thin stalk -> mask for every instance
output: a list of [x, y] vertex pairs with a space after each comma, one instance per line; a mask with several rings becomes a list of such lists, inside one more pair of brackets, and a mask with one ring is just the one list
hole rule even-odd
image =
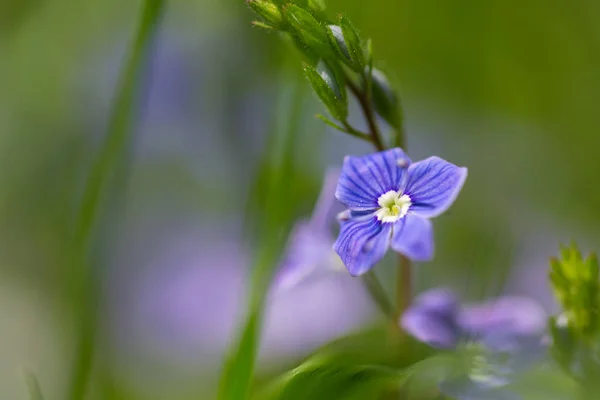
[[398, 254], [397, 278], [396, 287], [396, 308], [397, 314], [395, 319], [397, 321], [410, 305], [412, 298], [412, 264], [409, 259], [401, 254]]
[[[391, 318], [396, 326], [399, 318], [410, 305], [412, 298], [412, 264], [410, 260], [401, 254], [398, 254], [398, 261], [396, 285], [396, 306], [391, 308], [395, 311]], [[369, 134], [375, 147], [378, 151], [382, 151], [386, 149], [377, 124], [375, 116], [375, 112], [372, 106], [370, 90], [370, 76], [366, 75], [362, 77], [365, 81], [366, 91], [361, 90], [351, 79], [347, 78], [346, 81], [347, 86], [359, 102], [369, 128]], [[398, 125], [393, 144], [406, 150], [405, 133], [403, 128], [401, 108], [398, 111]], [[379, 294], [372, 287], [373, 283], [372, 281], [377, 278], [373, 275], [365, 279], [367, 287], [384, 312], [390, 311], [389, 305], [383, 305]]]
[[361, 139], [369, 142], [373, 142], [373, 140], [372, 135], [369, 134], [358, 130], [353, 127], [346, 121], [342, 121], [342, 123], [345, 129], [345, 132], [351, 134], [351, 135]]
[[68, 400], [81, 400], [85, 398], [94, 360], [95, 350], [95, 334], [97, 330], [97, 307], [100, 287], [88, 258], [96, 226], [100, 218], [101, 203], [114, 176], [125, 149], [130, 140], [134, 118], [134, 106], [139, 87], [139, 72], [145, 60], [150, 42], [164, 7], [164, 0], [143, 0], [139, 23], [134, 41], [129, 51], [127, 62], [121, 75], [109, 122], [108, 133], [104, 143], [92, 166], [89, 176], [86, 182], [75, 222], [68, 263], [69, 271], [71, 277], [70, 294], [75, 305], [75, 311], [79, 324], [76, 340], [76, 346], [69, 385]]
[[376, 302], [380, 309], [388, 318], [393, 319], [396, 317], [396, 311], [391, 301], [390, 301], [377, 277], [374, 272], [371, 270], [364, 274], [364, 278], [365, 285], [373, 299]]
[[25, 373], [25, 381], [29, 394], [29, 400], [44, 400], [44, 398], [37, 378], [34, 374], [30, 373]]
[[375, 114], [366, 94], [362, 92], [360, 88], [350, 79], [346, 79], [346, 84], [359, 102], [369, 129], [369, 133], [372, 138], [372, 142], [378, 151], [382, 151], [386, 149], [386, 147], [381, 137], [376, 121]]

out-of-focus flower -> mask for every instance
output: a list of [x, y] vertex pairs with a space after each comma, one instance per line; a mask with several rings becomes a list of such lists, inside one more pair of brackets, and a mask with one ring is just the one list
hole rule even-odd
[[290, 289], [301, 283], [335, 272], [343, 271], [343, 266], [331, 247], [334, 241], [331, 229], [336, 202], [334, 195], [336, 184], [339, 174], [339, 169], [329, 169], [325, 176], [324, 182], [311, 219], [298, 222], [291, 233], [284, 259], [275, 277], [272, 289], [275, 293]]
[[458, 195], [467, 176], [467, 169], [458, 167], [440, 158], [434, 156], [413, 164], [400, 147], [360, 157], [345, 157], [335, 196], [349, 209], [340, 216], [341, 230], [334, 247], [352, 276], [362, 275], [383, 258], [389, 247], [415, 261], [427, 261], [433, 257], [434, 245], [432, 226], [429, 219], [439, 215], [448, 209]]
[[414, 303], [404, 314], [401, 319], [403, 329], [419, 340], [436, 347], [456, 350], [463, 367], [452, 373], [440, 386], [441, 391], [462, 400], [507, 399], [519, 398], [504, 389], [518, 373], [524, 372], [545, 353], [544, 334], [546, 326], [546, 315], [539, 305], [528, 298], [512, 296], [503, 297], [481, 304], [461, 307], [454, 294], [444, 289], [436, 289], [427, 292], [416, 298]]

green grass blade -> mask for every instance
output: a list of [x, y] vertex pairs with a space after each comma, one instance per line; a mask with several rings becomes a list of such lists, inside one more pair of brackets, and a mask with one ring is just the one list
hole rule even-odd
[[79, 400], [84, 398], [91, 373], [94, 355], [94, 348], [96, 325], [96, 312], [98, 284], [93, 275], [88, 258], [96, 224], [99, 219], [102, 203], [129, 141], [135, 119], [135, 98], [139, 91], [140, 71], [144, 64], [152, 37], [164, 8], [164, 0], [146, 0], [142, 2], [141, 18], [123, 70], [118, 84], [108, 127], [108, 132], [104, 143], [91, 168], [83, 193], [75, 222], [73, 237], [68, 264], [70, 280], [69, 295], [75, 306], [75, 311], [79, 324], [76, 347], [69, 386], [68, 399]]
[[[277, 113], [277, 118], [286, 122], [282, 130], [277, 126], [273, 130], [270, 139], [269, 150], [266, 155], [268, 167], [263, 169], [258, 175], [255, 181], [257, 201], [253, 211], [260, 216], [258, 221], [250, 221], [251, 225], [257, 223], [255, 235], [259, 238], [256, 242], [257, 253], [255, 259], [251, 285], [247, 318], [238, 337], [226, 359], [221, 375], [218, 397], [219, 400], [243, 400], [249, 398], [253, 379], [255, 363], [260, 342], [263, 309], [269, 281], [282, 253], [293, 218], [293, 207], [290, 207], [293, 188], [290, 184], [294, 174], [293, 164], [295, 143], [302, 116], [302, 108], [306, 92], [299, 86], [288, 95], [291, 100], [287, 110], [282, 110]], [[282, 139], [281, 147], [273, 144]]]
[[26, 372], [24, 377], [27, 388], [29, 395], [29, 400], [44, 400], [40, 386], [36, 376], [32, 373]]

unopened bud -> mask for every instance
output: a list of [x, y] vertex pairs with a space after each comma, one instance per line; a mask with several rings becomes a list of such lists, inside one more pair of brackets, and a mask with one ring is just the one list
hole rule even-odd
[[344, 85], [339, 83], [339, 79], [344, 79], [337, 76], [335, 72], [328, 66], [326, 62], [320, 61], [316, 69], [310, 65], [305, 65], [304, 71], [307, 78], [316, 94], [326, 107], [331, 115], [335, 118], [341, 121], [345, 120], [348, 114], [348, 103]]
[[246, 0], [246, 4], [251, 8], [266, 21], [275, 28], [281, 28], [283, 21], [283, 17], [278, 6], [268, 1], [264, 0]]
[[350, 54], [343, 35], [341, 27], [334, 25], [329, 25], [328, 28], [329, 28], [330, 36], [332, 39], [333, 44], [339, 51], [344, 58], [347, 63], [352, 61]]
[[399, 112], [398, 99], [387, 78], [383, 72], [373, 67], [372, 72], [372, 94], [374, 106], [378, 114], [392, 126], [397, 129], [402, 128], [398, 126], [400, 123], [398, 114]]

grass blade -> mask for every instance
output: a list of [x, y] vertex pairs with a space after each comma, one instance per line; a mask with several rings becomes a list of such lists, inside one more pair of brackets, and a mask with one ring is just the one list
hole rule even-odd
[[99, 219], [101, 204], [122, 158], [130, 138], [135, 118], [135, 102], [140, 86], [140, 73], [149, 51], [149, 47], [164, 8], [164, 0], [144, 0], [142, 4], [141, 18], [123, 70], [118, 85], [109, 122], [107, 136], [92, 166], [85, 186], [76, 218], [68, 263], [70, 280], [69, 295], [75, 305], [75, 314], [79, 324], [76, 347], [69, 386], [68, 399], [79, 400], [84, 399], [93, 364], [96, 323], [96, 312], [98, 285], [88, 259], [96, 225]]

